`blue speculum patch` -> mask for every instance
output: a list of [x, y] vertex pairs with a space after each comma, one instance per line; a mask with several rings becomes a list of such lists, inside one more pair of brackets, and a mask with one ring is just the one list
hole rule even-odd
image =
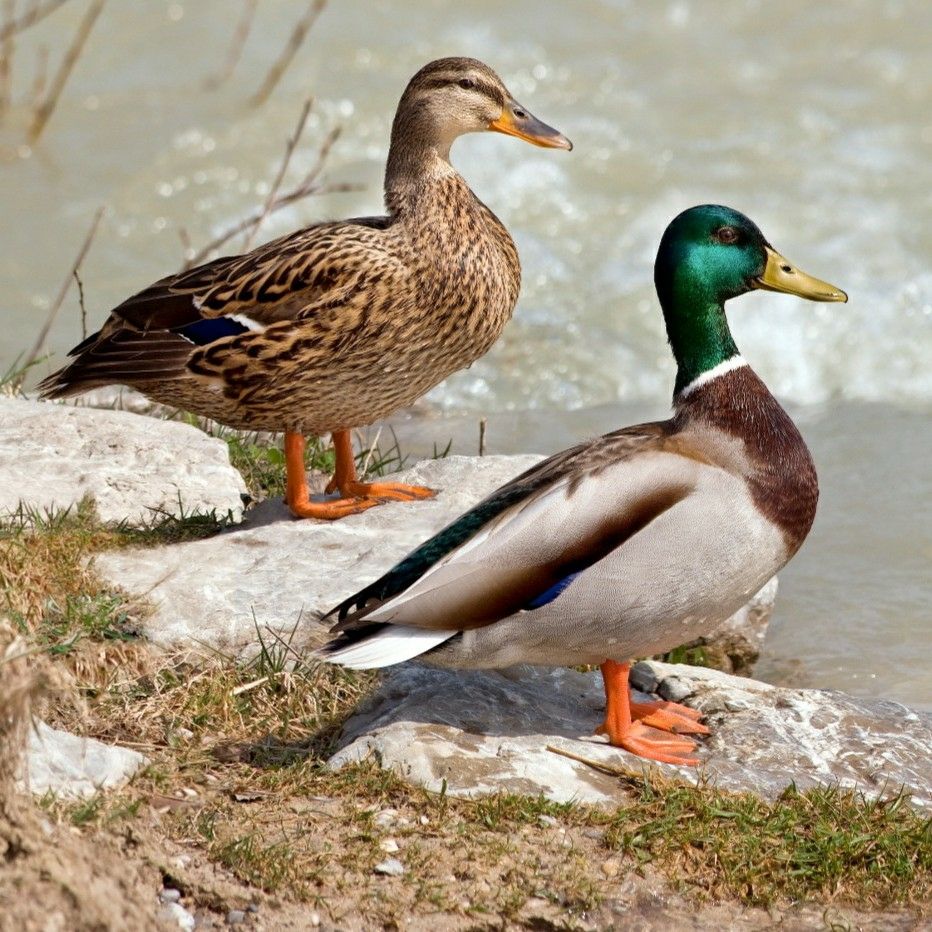
[[224, 338], [248, 332], [249, 328], [240, 322], [229, 317], [218, 317], [220, 318], [202, 319], [174, 330], [179, 334], [197, 345], [205, 345]]
[[581, 570], [572, 573], [559, 581], [530, 601], [525, 607], [528, 610], [533, 610], [541, 607], [553, 601], [579, 576], [582, 571]]

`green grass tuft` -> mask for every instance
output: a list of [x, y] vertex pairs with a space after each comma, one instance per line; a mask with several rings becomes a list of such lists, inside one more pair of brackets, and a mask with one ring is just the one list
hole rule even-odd
[[859, 793], [831, 787], [818, 787], [802, 793], [791, 787], [776, 802], [766, 802], [748, 794], [733, 794], [710, 787], [696, 787], [641, 782], [635, 804], [616, 813], [606, 831], [606, 845], [643, 863], [655, 864], [682, 888], [712, 897], [735, 896], [750, 905], [769, 906], [779, 902], [824, 898], [883, 905], [919, 902], [929, 896], [932, 871], [932, 820], [911, 808], [902, 793], [886, 800], [869, 800]]

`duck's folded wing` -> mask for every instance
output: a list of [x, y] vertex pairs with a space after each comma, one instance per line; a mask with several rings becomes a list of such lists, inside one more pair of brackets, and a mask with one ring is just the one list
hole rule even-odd
[[[105, 383], [172, 379], [189, 373], [192, 361], [201, 375], [214, 376], [259, 354], [263, 335], [272, 330], [264, 350], [274, 356], [287, 350], [283, 343], [295, 321], [306, 323], [303, 339], [313, 341], [315, 321], [319, 321], [321, 334], [347, 329], [354, 324], [352, 310], [341, 315], [350, 321], [340, 321], [341, 309], [361, 300], [375, 267], [382, 268], [383, 279], [400, 270], [385, 249], [380, 219], [364, 220], [319, 225], [282, 237], [244, 255], [220, 258], [157, 282], [115, 307], [104, 326], [70, 351], [75, 361], [50, 377], [39, 387], [44, 395], [56, 397]], [[219, 347], [219, 356], [206, 355]]]
[[126, 300], [112, 311], [112, 318], [138, 331], [180, 328], [199, 320], [241, 315], [260, 327], [301, 317], [316, 305], [341, 296], [345, 290], [364, 275], [365, 256], [369, 255], [371, 264], [384, 255], [383, 218], [362, 218], [358, 220], [318, 224], [273, 240], [244, 255], [220, 258], [161, 280]]
[[376, 624], [448, 631], [464, 630], [485, 626], [558, 594], [568, 578], [597, 562], [690, 494], [695, 487], [702, 464], [688, 455], [664, 449], [663, 437], [647, 438], [636, 454], [615, 463], [567, 475], [505, 511], [445, 557], [439, 560], [402, 592], [348, 617], [333, 629], [347, 632]]

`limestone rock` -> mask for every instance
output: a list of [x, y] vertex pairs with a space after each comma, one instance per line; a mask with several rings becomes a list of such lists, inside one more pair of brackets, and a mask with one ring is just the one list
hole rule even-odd
[[[624, 800], [624, 787], [615, 777], [547, 750], [549, 744], [589, 759], [639, 770], [648, 763], [591, 735], [602, 718], [604, 703], [600, 674], [522, 666], [502, 671], [446, 671], [410, 662], [389, 670], [376, 692], [347, 723], [329, 767], [337, 769], [370, 756], [414, 784], [462, 797], [500, 792], [539, 795], [555, 800], [615, 804]], [[856, 699], [834, 691], [786, 689], [708, 669], [648, 662], [638, 665], [634, 682], [656, 684], [662, 696], [665, 681], [675, 678], [677, 695], [689, 694], [688, 703], [702, 710], [713, 733], [699, 747], [700, 769], [652, 764], [694, 781], [701, 775], [721, 787], [773, 799], [793, 781], [801, 790], [820, 783], [856, 787], [868, 795], [894, 792], [901, 784], [913, 791], [915, 804], [932, 808], [932, 714], [914, 712], [892, 701]]]
[[91, 796], [99, 790], [116, 788], [122, 785], [147, 763], [146, 758], [136, 751], [118, 746], [108, 745], [94, 739], [79, 737], [51, 727], [38, 721], [29, 733], [26, 763], [28, 789], [37, 796], [49, 792], [63, 797], [80, 798]]
[[[210, 539], [153, 550], [127, 550], [99, 555], [95, 566], [106, 579], [132, 592], [146, 592], [157, 611], [144, 625], [147, 636], [166, 647], [205, 645], [235, 652], [256, 643], [256, 626], [289, 635], [298, 624], [298, 643], [323, 640], [325, 633], [313, 619], [383, 573], [401, 557], [500, 485], [540, 460], [540, 456], [451, 457], [424, 461], [392, 478], [441, 490], [435, 499], [412, 503], [390, 503], [334, 523], [294, 520], [281, 502], [268, 501], [252, 511], [241, 526]], [[728, 669], [734, 669], [730, 657], [744, 656], [743, 673], [759, 649], [777, 585], [773, 579], [748, 605], [722, 626], [725, 647], [719, 653]], [[715, 656], [717, 640], [706, 638], [707, 651]]]
[[95, 498], [100, 517], [107, 522], [126, 520], [136, 524], [151, 519], [154, 510], [174, 514], [192, 510], [242, 513], [246, 484], [230, 464], [226, 444], [187, 424], [159, 420], [121, 411], [96, 409], [0, 397], [0, 515], [15, 510], [21, 502], [41, 509], [69, 507], [89, 494]]

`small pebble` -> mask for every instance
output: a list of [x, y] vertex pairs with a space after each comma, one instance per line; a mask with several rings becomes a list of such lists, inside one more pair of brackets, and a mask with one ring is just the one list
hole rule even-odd
[[621, 868], [621, 864], [619, 860], [614, 858], [610, 858], [602, 863], [601, 868], [602, 873], [608, 878], [613, 878], [619, 875]]
[[378, 813], [374, 818], [374, 823], [380, 827], [386, 827], [394, 823], [398, 814], [396, 809], [385, 809]]
[[638, 663], [633, 666], [630, 671], [629, 678], [630, 683], [637, 689], [649, 694], [655, 692], [658, 685], [658, 680], [657, 676], [651, 667], [645, 663]]
[[247, 912], [255, 914], [259, 912], [259, 906], [255, 903], [250, 903], [247, 907]]
[[163, 888], [159, 895], [159, 898], [162, 903], [176, 903], [180, 901], [181, 897], [181, 893], [178, 889], [172, 888]]
[[391, 838], [387, 838], [380, 842], [379, 846], [382, 851], [388, 853], [395, 853], [400, 850], [397, 842]]
[[319, 913], [315, 911], [310, 913], [308, 917], [308, 921], [311, 926], [316, 928], [320, 926], [321, 922], [321, 917]]
[[390, 858], [375, 865], [374, 872], [389, 876], [401, 876], [405, 873], [405, 869], [403, 865], [398, 859]]
[[194, 736], [194, 732], [186, 727], [181, 727], [174, 730], [174, 735], [184, 740], [191, 740]]
[[421, 825], [425, 825], [429, 824], [429, 817], [425, 815], [421, 815], [423, 816], [420, 816], [419, 821]]
[[163, 919], [166, 923], [170, 923], [184, 932], [193, 932], [196, 922], [195, 917], [177, 902], [169, 902], [162, 905], [159, 914], [159, 918]]
[[680, 702], [693, 694], [694, 690], [692, 682], [675, 676], [671, 676], [664, 679], [660, 684], [658, 691], [661, 697], [672, 702]]
[[245, 911], [238, 909], [230, 909], [226, 916], [226, 921], [228, 925], [233, 926], [239, 925], [245, 922], [246, 916]]
[[556, 826], [558, 824], [558, 820], [554, 817], [547, 815], [543, 814], [538, 817], [539, 823], [545, 826], [550, 827]]

